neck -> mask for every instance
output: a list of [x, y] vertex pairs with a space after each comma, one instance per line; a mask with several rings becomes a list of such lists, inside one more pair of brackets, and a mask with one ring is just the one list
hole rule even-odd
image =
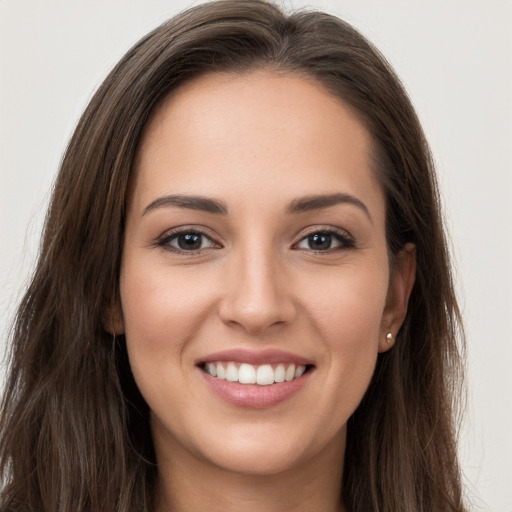
[[336, 442], [327, 446], [313, 458], [305, 461], [298, 467], [271, 474], [243, 474], [227, 470], [202, 459], [195, 457], [178, 445], [173, 443], [172, 450], [163, 450], [156, 443], [157, 457], [159, 470], [156, 493], [156, 512], [195, 512], [199, 510], [207, 510], [211, 512], [262, 512], [282, 512], [286, 511], [303, 512], [315, 511], [328, 512], [344, 512], [341, 499], [342, 465], [345, 438], [342, 443]]

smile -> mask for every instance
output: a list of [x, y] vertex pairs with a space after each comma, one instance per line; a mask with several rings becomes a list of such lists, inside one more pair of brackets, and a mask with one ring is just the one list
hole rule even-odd
[[230, 361], [232, 362], [209, 362], [204, 364], [203, 370], [213, 377], [230, 382], [237, 382], [241, 384], [255, 384], [261, 386], [266, 386], [279, 383], [288, 382], [301, 377], [307, 371], [311, 365], [292, 364], [284, 363], [255, 365], [243, 362], [242, 363]]
[[259, 351], [255, 351], [240, 349], [234, 349], [213, 353], [195, 362], [207, 387], [221, 400], [235, 406], [243, 408], [265, 408], [275, 406], [290, 399], [307, 386], [316, 367], [316, 362], [306, 357], [280, 350], [270, 349]]

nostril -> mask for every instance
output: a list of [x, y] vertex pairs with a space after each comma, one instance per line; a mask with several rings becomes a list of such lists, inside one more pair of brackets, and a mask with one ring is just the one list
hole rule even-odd
[[218, 312], [222, 321], [232, 327], [239, 326], [250, 334], [258, 334], [270, 327], [282, 327], [292, 322], [296, 315], [296, 308], [293, 300], [289, 295], [289, 287], [285, 286], [280, 281], [284, 279], [283, 273], [279, 274], [269, 269], [269, 265], [263, 266], [260, 262], [237, 274], [236, 286], [228, 287], [219, 304]]
[[287, 311], [283, 307], [269, 308], [262, 307], [258, 308], [253, 305], [244, 308], [240, 303], [231, 308], [225, 307], [221, 312], [221, 318], [223, 322], [234, 327], [238, 326], [242, 328], [248, 333], [252, 335], [258, 334], [269, 328], [282, 327], [290, 323], [293, 319], [294, 314]]

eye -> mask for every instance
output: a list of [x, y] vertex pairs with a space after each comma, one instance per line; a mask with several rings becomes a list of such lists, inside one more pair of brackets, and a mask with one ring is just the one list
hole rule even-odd
[[296, 244], [295, 248], [300, 249], [304, 249], [317, 252], [325, 252], [334, 250], [354, 248], [355, 245], [353, 240], [347, 235], [341, 232], [330, 230], [322, 230], [313, 232], [304, 237]]
[[212, 239], [205, 234], [201, 232], [193, 230], [183, 230], [176, 232], [168, 233], [160, 239], [158, 240], [157, 245], [163, 247], [172, 252], [176, 252], [180, 253], [187, 252], [189, 253], [201, 251], [205, 249], [214, 248], [218, 246]]

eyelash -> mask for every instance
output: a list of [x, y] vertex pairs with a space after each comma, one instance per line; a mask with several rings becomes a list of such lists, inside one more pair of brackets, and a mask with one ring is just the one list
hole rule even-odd
[[[155, 245], [161, 247], [170, 252], [187, 256], [195, 256], [202, 253], [206, 250], [222, 247], [209, 236], [201, 230], [190, 228], [179, 228], [165, 234], [157, 239]], [[330, 237], [339, 243], [339, 246], [320, 250], [310, 248], [305, 250], [318, 254], [329, 254], [337, 251], [355, 249], [356, 247], [354, 239], [349, 234], [342, 230], [330, 227], [323, 229], [315, 229], [303, 235], [297, 243], [293, 244], [292, 248], [296, 247], [301, 243], [308, 240], [309, 237], [318, 236], [325, 236]], [[171, 245], [171, 241], [177, 241], [180, 235], [194, 235], [208, 240], [212, 243], [212, 247], [201, 247], [198, 249], [182, 249]]]
[[323, 253], [330, 253], [350, 249], [354, 249], [356, 248], [354, 239], [346, 232], [340, 229], [330, 227], [328, 228], [321, 229], [316, 228], [302, 236], [299, 242], [295, 243], [294, 247], [304, 241], [307, 241], [309, 237], [316, 236], [327, 236], [331, 237], [339, 242], [339, 247], [331, 247], [325, 250], [306, 249], [316, 254]]
[[[193, 256], [203, 252], [205, 250], [213, 248], [218, 248], [219, 244], [215, 243], [212, 238], [202, 231], [197, 229], [189, 228], [183, 227], [185, 228], [179, 228], [165, 234], [158, 238], [155, 245], [161, 247], [170, 252], [180, 254], [187, 256]], [[204, 248], [200, 248], [197, 250], [190, 249], [192, 250], [181, 249], [177, 247], [173, 247], [170, 243], [174, 240], [178, 240], [179, 235], [195, 235], [199, 237], [206, 238], [212, 242], [212, 247]]]

